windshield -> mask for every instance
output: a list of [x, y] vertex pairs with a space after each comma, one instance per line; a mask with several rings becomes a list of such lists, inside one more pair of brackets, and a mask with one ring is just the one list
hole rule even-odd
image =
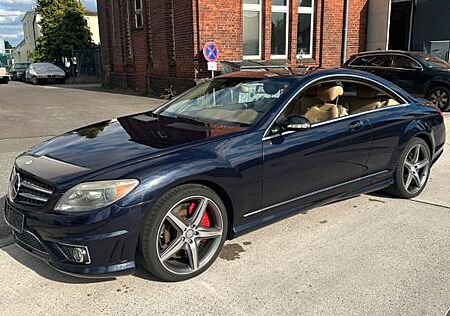
[[250, 126], [263, 116], [289, 87], [290, 82], [280, 79], [269, 79], [265, 80], [242, 78], [217, 78], [198, 86], [187, 93], [155, 111], [156, 114], [173, 118], [185, 118], [203, 122], [213, 122], [228, 125]]
[[23, 70], [28, 68], [29, 64], [25, 63], [18, 63], [14, 65], [14, 69]]
[[450, 63], [440, 58], [433, 55], [427, 54], [419, 54], [419, 59], [424, 63], [427, 68], [434, 69], [450, 69]]
[[33, 65], [33, 69], [37, 71], [62, 71], [61, 68], [57, 67], [57, 66], [50, 63], [36, 63], [34, 64]]

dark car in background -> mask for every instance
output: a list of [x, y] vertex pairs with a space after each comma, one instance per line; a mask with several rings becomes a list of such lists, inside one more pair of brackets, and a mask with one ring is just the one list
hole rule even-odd
[[12, 228], [18, 245], [46, 261], [54, 268], [69, 274], [93, 277], [133, 273], [138, 257], [145, 268], [161, 279], [169, 281], [185, 280], [204, 272], [217, 258], [226, 239], [231, 239], [310, 208], [385, 188], [400, 198], [412, 198], [420, 194], [426, 185], [433, 164], [442, 154], [445, 141], [445, 129], [442, 112], [429, 102], [416, 99], [393, 84], [369, 73], [345, 69], [320, 71], [303, 76], [283, 76], [267, 71], [239, 72], [217, 77], [194, 88], [155, 110], [102, 122], [60, 135], [32, 148], [17, 158], [11, 173], [8, 196], [5, 200], [5, 218]]
[[30, 64], [31, 63], [17, 63], [13, 65], [9, 71], [11, 79], [11, 80], [16, 81], [25, 81], [25, 73]]
[[447, 62], [433, 55], [422, 52], [390, 51], [374, 51], [354, 55], [345, 63], [345, 67], [368, 71], [392, 82], [415, 96], [427, 99], [431, 101], [443, 111], [450, 111], [450, 63]]
[[65, 71], [60, 68], [52, 63], [44, 62], [38, 63], [31, 63], [26, 70], [25, 75], [25, 81], [34, 85], [44, 83], [61, 83], [61, 84], [66, 82], [66, 75]]

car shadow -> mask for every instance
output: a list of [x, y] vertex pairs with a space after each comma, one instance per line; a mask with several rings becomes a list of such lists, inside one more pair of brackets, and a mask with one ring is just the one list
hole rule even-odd
[[20, 264], [32, 270], [44, 278], [54, 281], [63, 283], [82, 284], [104, 282], [114, 280], [116, 278], [107, 278], [95, 279], [79, 278], [64, 274], [51, 268], [48, 264], [21, 249], [16, 245], [14, 243], [14, 239], [11, 228], [6, 224], [4, 216], [4, 210], [5, 196], [0, 197], [0, 251], [3, 251]]
[[103, 278], [99, 279], [81, 278], [76, 277], [69, 275], [64, 274], [58, 271], [53, 269], [46, 263], [21, 249], [16, 245], [11, 245], [0, 249], [5, 252], [12, 258], [20, 264], [28, 268], [36, 273], [42, 277], [53, 281], [61, 283], [74, 284], [84, 284], [106, 282], [115, 280], [117, 278]]

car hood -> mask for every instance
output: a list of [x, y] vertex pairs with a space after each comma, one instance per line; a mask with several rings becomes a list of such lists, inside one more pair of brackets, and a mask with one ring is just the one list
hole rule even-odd
[[[78, 176], [88, 174], [94, 174], [107, 169], [109, 170], [158, 156], [202, 142], [212, 138], [242, 131], [247, 128], [238, 126], [226, 126], [218, 124], [202, 123], [193, 120], [158, 117], [150, 112], [120, 118], [102, 122], [79, 129], [60, 135], [30, 149], [24, 156], [37, 158], [46, 157], [45, 161], [57, 161], [61, 167], [49, 168], [47, 162], [42, 162], [48, 167], [34, 169], [28, 171], [52, 182], [61, 182], [57, 179], [63, 174], [65, 178], [71, 173]], [[20, 166], [26, 169], [31, 168], [31, 164]], [[44, 175], [37, 169], [46, 169]]]

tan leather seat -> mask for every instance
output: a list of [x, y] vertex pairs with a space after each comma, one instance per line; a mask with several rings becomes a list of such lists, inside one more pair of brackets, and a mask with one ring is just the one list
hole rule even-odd
[[377, 100], [377, 95], [378, 91], [368, 86], [359, 86], [356, 92], [356, 97], [346, 97], [346, 101], [348, 104], [351, 114], [355, 114], [363, 112], [368, 111], [382, 107], [382, 102], [379, 100]]
[[401, 104], [395, 100], [391, 98], [386, 101], [384, 101], [382, 106], [393, 106]]
[[305, 114], [304, 116], [313, 124], [322, 122], [333, 119], [339, 117], [339, 111], [337, 106], [333, 105], [332, 105], [326, 110], [320, 109], [320, 108], [316, 106], [312, 106]]
[[310, 108], [315, 105], [320, 104], [321, 100], [317, 97], [317, 86], [313, 86], [302, 93], [302, 95], [296, 100], [287, 108], [286, 113], [287, 115], [292, 114], [304, 115], [307, 111]]

